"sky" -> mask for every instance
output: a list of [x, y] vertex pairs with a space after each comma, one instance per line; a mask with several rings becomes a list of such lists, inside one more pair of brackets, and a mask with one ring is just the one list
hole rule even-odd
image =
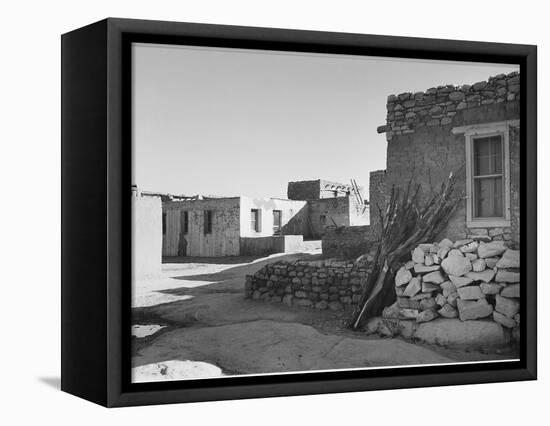
[[385, 124], [387, 96], [391, 94], [422, 91], [435, 86], [449, 84], [472, 84], [495, 75], [519, 70], [517, 65], [453, 62], [320, 54], [149, 44], [133, 44], [132, 83], [133, 96], [132, 115], [133, 181], [140, 189], [174, 194], [269, 197], [285, 198], [287, 181], [325, 179], [347, 183], [354, 178], [360, 186], [368, 187], [369, 171], [385, 169], [387, 143], [384, 134], [377, 134], [376, 127]]

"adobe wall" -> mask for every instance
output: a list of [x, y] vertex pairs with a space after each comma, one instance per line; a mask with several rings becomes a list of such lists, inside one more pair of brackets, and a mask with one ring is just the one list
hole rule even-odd
[[252, 299], [273, 302], [284, 303], [289, 306], [296, 306], [320, 309], [343, 310], [354, 309], [360, 300], [362, 287], [368, 278], [372, 266], [368, 263], [357, 263], [346, 261], [337, 261], [328, 259], [319, 261], [308, 261], [300, 260], [292, 262], [282, 261], [266, 265], [254, 274], [246, 276], [245, 296]]
[[[163, 209], [166, 214], [166, 232], [163, 242], [163, 256], [203, 256], [210, 257], [240, 255], [240, 197], [226, 198], [167, 202], [163, 204]], [[212, 233], [204, 234], [204, 210], [212, 210]], [[189, 225], [187, 234], [181, 233], [181, 215], [183, 211], [188, 211]]]
[[157, 197], [144, 197], [133, 195], [132, 198], [132, 278], [134, 282], [136, 281], [160, 278], [161, 274], [162, 252], [162, 212], [161, 199]]
[[322, 251], [324, 256], [329, 258], [348, 259], [354, 259], [364, 254], [370, 253], [374, 256], [378, 242], [378, 234], [372, 226], [333, 227], [326, 228], [322, 243]]
[[[422, 186], [422, 196], [425, 201], [433, 191], [439, 190], [441, 183], [447, 179], [450, 172], [459, 169], [465, 162], [465, 135], [451, 133], [452, 128], [462, 126], [520, 119], [519, 92], [519, 73], [491, 77], [487, 82], [479, 82], [472, 85], [455, 86], [449, 85], [430, 89], [425, 92], [399, 94], [389, 96], [387, 104], [387, 124], [379, 128], [378, 132], [385, 132], [388, 141], [387, 152], [386, 188], [406, 186], [412, 176]], [[488, 235], [495, 239], [505, 239], [519, 244], [519, 128], [511, 128], [510, 136], [511, 219], [512, 225], [508, 228], [466, 228], [466, 200], [462, 201], [454, 216], [442, 234], [451, 239], [466, 238], [469, 234]], [[457, 194], [465, 196], [466, 184], [464, 177], [457, 186]]]
[[241, 237], [240, 242], [240, 254], [243, 256], [258, 256], [267, 255], [275, 253], [287, 253], [300, 251], [303, 247], [303, 235], [277, 235], [279, 236], [257, 237], [249, 238], [245, 237]]
[[[280, 199], [276, 198], [255, 198], [243, 196], [240, 199], [240, 237], [268, 237], [273, 235], [273, 210], [280, 210], [282, 213], [282, 225], [281, 234], [288, 235], [309, 235], [310, 229], [308, 222], [308, 206], [306, 201]], [[251, 209], [260, 209], [261, 225], [259, 232], [253, 230], [251, 226]]]
[[386, 201], [386, 195], [387, 191], [386, 186], [387, 179], [386, 174], [386, 170], [378, 170], [370, 173], [369, 186], [369, 206], [370, 224], [373, 226], [380, 226], [380, 210], [384, 211]]

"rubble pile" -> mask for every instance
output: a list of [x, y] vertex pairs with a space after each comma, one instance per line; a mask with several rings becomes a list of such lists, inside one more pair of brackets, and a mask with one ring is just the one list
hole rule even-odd
[[508, 248], [505, 241], [496, 241], [486, 242], [481, 238], [460, 240], [455, 242], [445, 239], [438, 243], [419, 244], [411, 253], [411, 259], [398, 270], [395, 276], [397, 300], [394, 304], [384, 309], [382, 316], [387, 319], [407, 319], [422, 323], [431, 321], [439, 317], [446, 318], [457, 318], [462, 321], [482, 319], [490, 319], [517, 333], [520, 320], [520, 251]]

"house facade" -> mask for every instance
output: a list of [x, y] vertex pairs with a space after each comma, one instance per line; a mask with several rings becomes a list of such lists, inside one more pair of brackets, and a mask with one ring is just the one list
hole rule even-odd
[[386, 123], [378, 128], [378, 133], [385, 133], [387, 141], [386, 169], [371, 172], [369, 191], [370, 225], [342, 228], [332, 226], [323, 235], [323, 253], [329, 257], [351, 258], [368, 252], [379, 239], [380, 211], [384, 211], [392, 187], [405, 188], [411, 180], [420, 186], [422, 200], [427, 201], [434, 192], [439, 190], [451, 173], [460, 173], [455, 192], [461, 202], [440, 236], [455, 240], [476, 236], [489, 240], [504, 240], [514, 248], [520, 243], [520, 75], [516, 72], [507, 75], [501, 74], [471, 85], [454, 86], [450, 85], [431, 88], [423, 92], [408, 92], [388, 96]]
[[243, 196], [218, 198], [206, 197], [187, 199], [167, 199], [163, 202], [162, 225], [162, 256], [207, 256], [212, 257], [246, 255], [259, 255], [277, 252], [299, 251], [304, 239], [320, 239], [326, 226], [332, 223], [349, 226], [368, 223], [368, 210], [365, 205], [360, 203], [349, 186], [332, 182], [329, 184], [336, 189], [329, 191], [320, 190], [321, 186], [329, 185], [326, 180], [306, 181], [305, 186], [295, 182], [289, 183], [288, 189], [289, 199], [269, 198], [256, 198]]
[[388, 96], [386, 124], [377, 130], [386, 133], [387, 147], [386, 188], [406, 186], [411, 179], [420, 185], [424, 201], [439, 188], [452, 172], [461, 174], [455, 193], [463, 199], [444, 232], [449, 239], [465, 238], [471, 235], [482, 235], [519, 245], [520, 219], [520, 123], [519, 74], [515, 72], [507, 75], [501, 74], [471, 85], [455, 86], [450, 85], [429, 89], [425, 92], [399, 94]]

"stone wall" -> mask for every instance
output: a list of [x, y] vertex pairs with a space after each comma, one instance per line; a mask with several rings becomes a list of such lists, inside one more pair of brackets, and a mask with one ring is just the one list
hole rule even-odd
[[378, 239], [378, 234], [372, 226], [332, 227], [326, 228], [322, 241], [322, 249], [323, 255], [329, 258], [350, 259], [355, 259], [363, 254], [372, 253], [376, 251]]
[[[507, 343], [505, 328], [514, 340], [519, 340], [520, 309], [520, 251], [509, 249], [504, 241], [487, 242], [487, 238], [480, 237], [476, 239], [466, 239], [453, 242], [445, 238], [439, 243], [420, 244], [411, 254], [411, 260], [403, 265], [395, 274], [395, 288], [397, 300], [394, 304], [384, 309], [382, 317], [389, 320], [411, 320], [416, 324], [430, 322], [439, 318], [454, 319], [454, 330], [465, 329], [461, 323], [479, 320], [496, 322], [499, 326], [490, 326], [485, 330], [492, 330], [494, 342]], [[367, 325], [367, 330], [380, 332], [392, 327], [392, 322], [385, 323], [373, 318]], [[445, 322], [445, 330], [452, 331], [453, 325]], [[437, 332], [438, 323], [434, 323], [433, 332]], [[416, 327], [408, 324], [409, 332]], [[404, 326], [396, 325], [396, 331]]]
[[[378, 132], [386, 132], [387, 143], [387, 188], [406, 186], [411, 179], [421, 185], [422, 196], [425, 201], [448, 177], [450, 172], [458, 170], [466, 161], [465, 136], [461, 134], [453, 134], [451, 130], [455, 127], [515, 120], [520, 118], [519, 91], [519, 73], [513, 73], [506, 75], [499, 75], [471, 85], [455, 86], [449, 85], [429, 89], [425, 92], [405, 93], [388, 96], [386, 125], [379, 127]], [[463, 239], [474, 233], [480, 233], [519, 243], [519, 164], [520, 154], [519, 127], [511, 127], [509, 136], [510, 172], [510, 182], [511, 186], [510, 201], [511, 226], [504, 229], [496, 228], [469, 229], [466, 225], [466, 200], [462, 201], [448, 225], [442, 234], [452, 239]], [[456, 194], [465, 197], [466, 192], [466, 178], [462, 178], [456, 188]]]
[[308, 261], [300, 260], [293, 262], [280, 261], [265, 266], [254, 274], [246, 277], [245, 292], [246, 297], [258, 300], [283, 303], [289, 306], [295, 306], [319, 309], [344, 310], [352, 310], [360, 300], [362, 287], [366, 281], [371, 270], [370, 262], [355, 262], [326, 259], [318, 261]]

